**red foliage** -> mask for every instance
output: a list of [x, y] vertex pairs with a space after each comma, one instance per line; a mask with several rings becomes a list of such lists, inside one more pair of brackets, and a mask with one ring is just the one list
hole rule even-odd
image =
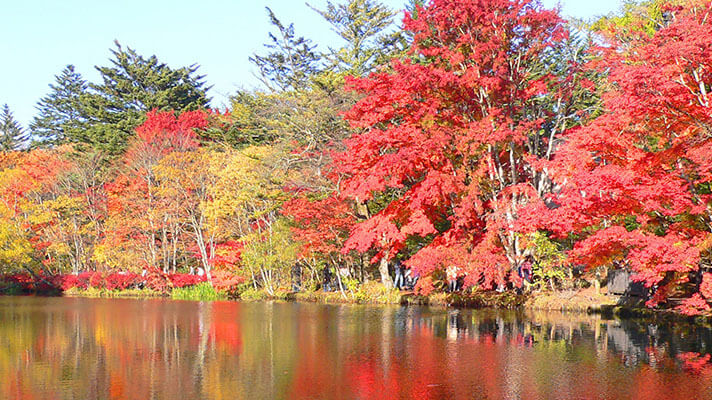
[[409, 53], [418, 61], [393, 61], [391, 71], [372, 74], [369, 78], [348, 80], [349, 86], [365, 96], [345, 115], [352, 127], [361, 131], [345, 141], [346, 151], [334, 155], [334, 166], [344, 177], [341, 188], [343, 196], [358, 201], [388, 202], [382, 210], [353, 228], [342, 251], [376, 249], [378, 258], [395, 256], [409, 237], [418, 236], [431, 243], [419, 251], [407, 264], [424, 275], [453, 262], [469, 275], [468, 285], [484, 277], [486, 285], [503, 282], [523, 256], [515, 243], [517, 233], [528, 233], [538, 228], [533, 219], [519, 219], [530, 208], [543, 208], [536, 169], [547, 152], [529, 146], [532, 133], [546, 130], [547, 120], [531, 115], [550, 115], [552, 110], [542, 109], [540, 98], [543, 94], [560, 97], [564, 103], [576, 81], [569, 76], [535, 75], [531, 66], [540, 62], [545, 53], [560, 45], [569, 36], [556, 12], [542, 9], [535, 1], [521, 0], [461, 1], [435, 0], [417, 11], [417, 19], [407, 14], [403, 24], [415, 37]]
[[72, 163], [67, 160], [64, 156], [63, 151], [53, 151], [42, 149], [38, 149], [28, 153], [21, 160], [19, 167], [27, 173], [31, 179], [23, 183], [45, 186], [55, 183], [58, 175], [65, 173], [72, 168]]
[[[244, 244], [241, 242], [233, 240], [229, 240], [216, 245], [214, 251], [209, 246], [206, 249], [209, 265], [213, 268], [232, 269], [240, 264], [242, 252], [244, 248]], [[196, 259], [201, 259], [201, 253], [198, 244], [194, 243], [187, 248], [189, 254]]]
[[[159, 270], [152, 270], [144, 277], [136, 273], [122, 272], [103, 273], [90, 271], [81, 273], [77, 275], [72, 274], [47, 276], [40, 274], [37, 279], [28, 274], [0, 275], [0, 281], [15, 284], [28, 291], [35, 290], [50, 290], [55, 288], [67, 291], [72, 288], [86, 289], [90, 287], [97, 289], [122, 290], [138, 287], [143, 283], [148, 288], [161, 292], [166, 292], [172, 287], [187, 287], [206, 281], [206, 277], [188, 274], [164, 274]], [[218, 285], [221, 289], [230, 288], [245, 280], [240, 277], [227, 273], [218, 272], [213, 278], [214, 285]]]
[[176, 288], [181, 288], [195, 285], [202, 282], [206, 281], [205, 275], [202, 276], [189, 274], [172, 274], [168, 276], [172, 286]]
[[136, 286], [140, 281], [140, 275], [133, 273], [110, 273], [105, 276], [104, 281], [104, 288], [111, 290], [124, 290]]
[[101, 288], [105, 287], [105, 282], [103, 277], [101, 273], [97, 272], [94, 272], [90, 277], [88, 282], [90, 287], [97, 288]]
[[220, 270], [216, 270], [211, 273], [212, 277], [211, 282], [213, 287], [218, 291], [230, 291], [234, 289], [238, 285], [244, 282], [245, 278], [232, 273], [227, 271]]
[[157, 269], [150, 269], [143, 278], [145, 285], [145, 287], [160, 293], [169, 293], [171, 286], [171, 282], [167, 274], [164, 274], [161, 270]]
[[[637, 273], [637, 278], [657, 291], [648, 304], [652, 306], [664, 300], [688, 280], [689, 272], [697, 271], [702, 258], [710, 259], [709, 247], [703, 244], [710, 239], [712, 199], [704, 187], [712, 181], [712, 142], [708, 139], [712, 126], [712, 99], [709, 94], [709, 74], [712, 69], [712, 25], [707, 17], [709, 8], [676, 8], [669, 23], [650, 36], [642, 31], [637, 35], [626, 35], [625, 43], [612, 36], [607, 46], [600, 48], [600, 60], [595, 66], [608, 72], [613, 88], [604, 95], [605, 112], [586, 127], [571, 131], [550, 167], [563, 187], [555, 199], [561, 206], [547, 215], [550, 229], [564, 236], [575, 232], [581, 237], [572, 254], [577, 262], [592, 267], [617, 263], [627, 266]], [[681, 310], [687, 313], [708, 312], [709, 277], [705, 277], [702, 296], [696, 294], [683, 303]]]
[[2, 281], [11, 284], [15, 285], [19, 287], [23, 290], [32, 290], [34, 286], [34, 279], [29, 274], [23, 273], [17, 273], [15, 274], [6, 275], [2, 276]]
[[295, 239], [303, 243], [300, 256], [306, 259], [316, 253], [327, 255], [338, 252], [342, 248], [345, 241], [356, 220], [353, 214], [351, 205], [346, 201], [334, 196], [311, 201], [303, 194], [285, 203], [282, 208], [282, 213], [290, 216], [294, 219], [295, 225], [292, 229]]
[[414, 289], [415, 293], [419, 295], [426, 296], [430, 295], [435, 289], [432, 278], [431, 276], [426, 276], [418, 280]]
[[87, 289], [90, 285], [90, 281], [93, 276], [96, 272], [83, 272], [77, 275], [78, 285], [77, 287], [81, 289]]
[[173, 151], [183, 151], [198, 148], [198, 143], [195, 129], [204, 129], [207, 125], [207, 117], [205, 111], [190, 111], [182, 113], [176, 116], [174, 112], [153, 110], [147, 113], [146, 120], [142, 125], [136, 128], [136, 138], [126, 155], [127, 160], [147, 157], [154, 157], [159, 158]]
[[71, 275], [59, 275], [55, 276], [54, 281], [56, 286], [60, 288], [64, 291], [68, 290], [72, 288], [79, 287], [80, 281], [77, 275], [69, 274]]
[[242, 252], [244, 248], [244, 244], [242, 242], [234, 241], [225, 241], [227, 242], [217, 244], [214, 254], [210, 258], [211, 267], [220, 268], [232, 269], [240, 264]]
[[143, 253], [145, 259], [157, 264], [161, 261], [155, 259], [156, 249], [167, 244], [159, 241], [162, 232], [167, 231], [175, 236], [176, 230], [172, 220], [176, 205], [167, 199], [157, 200], [157, 182], [153, 169], [164, 157], [173, 152], [183, 152], [197, 149], [199, 144], [195, 130], [205, 128], [208, 123], [207, 113], [203, 111], [191, 111], [177, 114], [171, 111], [159, 111], [153, 110], [147, 114], [145, 123], [136, 128], [136, 135], [123, 157], [124, 171], [113, 180], [105, 185], [107, 196], [107, 209], [111, 223], [107, 226], [103, 240], [106, 245]]

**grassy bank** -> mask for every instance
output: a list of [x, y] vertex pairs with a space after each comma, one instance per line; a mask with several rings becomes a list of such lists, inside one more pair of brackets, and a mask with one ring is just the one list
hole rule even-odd
[[171, 290], [170, 295], [171, 298], [177, 300], [211, 301], [224, 300], [228, 300], [228, 295], [223, 292], [219, 292], [207, 282], [202, 282], [202, 283], [192, 286], [181, 288], [175, 288]]
[[369, 282], [352, 291], [347, 290], [330, 292], [316, 291], [291, 292], [284, 290], [279, 290], [271, 294], [262, 289], [245, 286], [241, 290], [231, 293], [216, 291], [207, 281], [198, 284], [181, 288], [175, 288], [162, 292], [148, 288], [113, 290], [102, 288], [71, 288], [63, 292], [27, 292], [13, 285], [0, 286], [0, 295], [25, 295], [30, 294], [89, 297], [94, 298], [155, 298], [166, 297], [178, 300], [209, 301], [223, 300], [260, 301], [293, 301], [332, 304], [418, 305], [439, 307], [513, 309], [518, 308], [541, 311], [558, 311], [579, 313], [598, 314], [608, 318], [635, 318], [668, 321], [683, 321], [711, 325], [712, 317], [695, 317], [683, 315], [671, 309], [652, 309], [645, 307], [641, 300], [620, 298], [597, 293], [592, 289], [551, 292], [537, 292], [524, 295], [519, 295], [509, 291], [505, 292], [470, 290], [454, 293], [432, 293], [427, 296], [418, 295], [412, 292], [389, 289], [377, 282]]
[[[211, 301], [222, 300], [228, 300], [228, 295], [224, 293], [216, 291], [210, 284], [204, 282], [196, 285], [182, 288], [174, 288], [167, 293], [156, 291], [149, 288], [136, 289], [136, 288], [117, 290], [100, 289], [91, 287], [85, 289], [81, 288], [71, 288], [58, 295], [81, 297], [100, 298], [152, 298], [169, 297], [176, 300]], [[10, 294], [23, 294], [21, 293], [7, 293]]]
[[148, 288], [140, 289], [129, 289], [115, 290], [101, 289], [90, 287], [85, 289], [79, 288], [70, 288], [59, 295], [80, 297], [103, 298], [156, 298], [166, 296], [163, 294]]
[[452, 293], [433, 293], [427, 296], [419, 295], [412, 292], [389, 289], [376, 282], [370, 282], [360, 286], [357, 290], [351, 291], [346, 290], [329, 292], [318, 291], [288, 292], [277, 292], [273, 296], [261, 290], [248, 289], [239, 294], [239, 298], [244, 301], [276, 300], [310, 302], [329, 304], [364, 304], [417, 305], [451, 307], [468, 308], [492, 308], [511, 309], [523, 306], [528, 297], [509, 292], [499, 293], [495, 292], [471, 291]]

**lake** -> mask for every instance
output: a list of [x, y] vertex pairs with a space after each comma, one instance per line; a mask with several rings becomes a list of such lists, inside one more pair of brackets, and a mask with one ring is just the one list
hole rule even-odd
[[20, 297], [0, 297], [0, 399], [455, 399], [712, 399], [712, 367], [703, 363], [682, 363], [687, 352], [712, 353], [712, 332], [696, 325], [607, 320], [580, 314], [478, 310], [452, 310], [422, 307], [391, 307], [289, 303], [194, 302], [190, 301]]

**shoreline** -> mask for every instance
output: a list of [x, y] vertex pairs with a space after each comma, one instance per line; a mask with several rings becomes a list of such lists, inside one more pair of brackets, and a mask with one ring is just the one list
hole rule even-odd
[[50, 293], [6, 293], [0, 291], [1, 296], [34, 296], [63, 297], [146, 299], [157, 298], [193, 301], [235, 301], [250, 302], [273, 301], [327, 304], [426, 306], [430, 307], [454, 309], [484, 309], [507, 310], [547, 311], [601, 316], [608, 319], [644, 319], [659, 322], [682, 322], [712, 326], [712, 316], [688, 316], [671, 309], [651, 309], [644, 306], [642, 300], [603, 295], [593, 297], [586, 290], [553, 292], [541, 292], [518, 295], [510, 292], [478, 291], [467, 293], [434, 293], [427, 296], [417, 295], [412, 292], [404, 292], [379, 288], [380, 292], [369, 296], [346, 295], [340, 291], [332, 292], [313, 291], [303, 292], [283, 292], [270, 296], [261, 291], [252, 291], [249, 296], [222, 296], [218, 298], [187, 298], [146, 289], [132, 289], [117, 291], [84, 289]]

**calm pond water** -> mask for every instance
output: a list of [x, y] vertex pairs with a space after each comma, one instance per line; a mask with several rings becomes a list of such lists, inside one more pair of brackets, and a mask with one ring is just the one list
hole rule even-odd
[[707, 354], [711, 353], [712, 335], [709, 330], [687, 324], [657, 325], [640, 322], [603, 320], [597, 317], [553, 313], [452, 310], [406, 307], [337, 306], [287, 303], [191, 302], [163, 300], [131, 300], [64, 298], [0, 297], [0, 399], [481, 399], [675, 399], [712, 399], [712, 369], [706, 365], [693, 370], [684, 366], [679, 355], [691, 351]]

